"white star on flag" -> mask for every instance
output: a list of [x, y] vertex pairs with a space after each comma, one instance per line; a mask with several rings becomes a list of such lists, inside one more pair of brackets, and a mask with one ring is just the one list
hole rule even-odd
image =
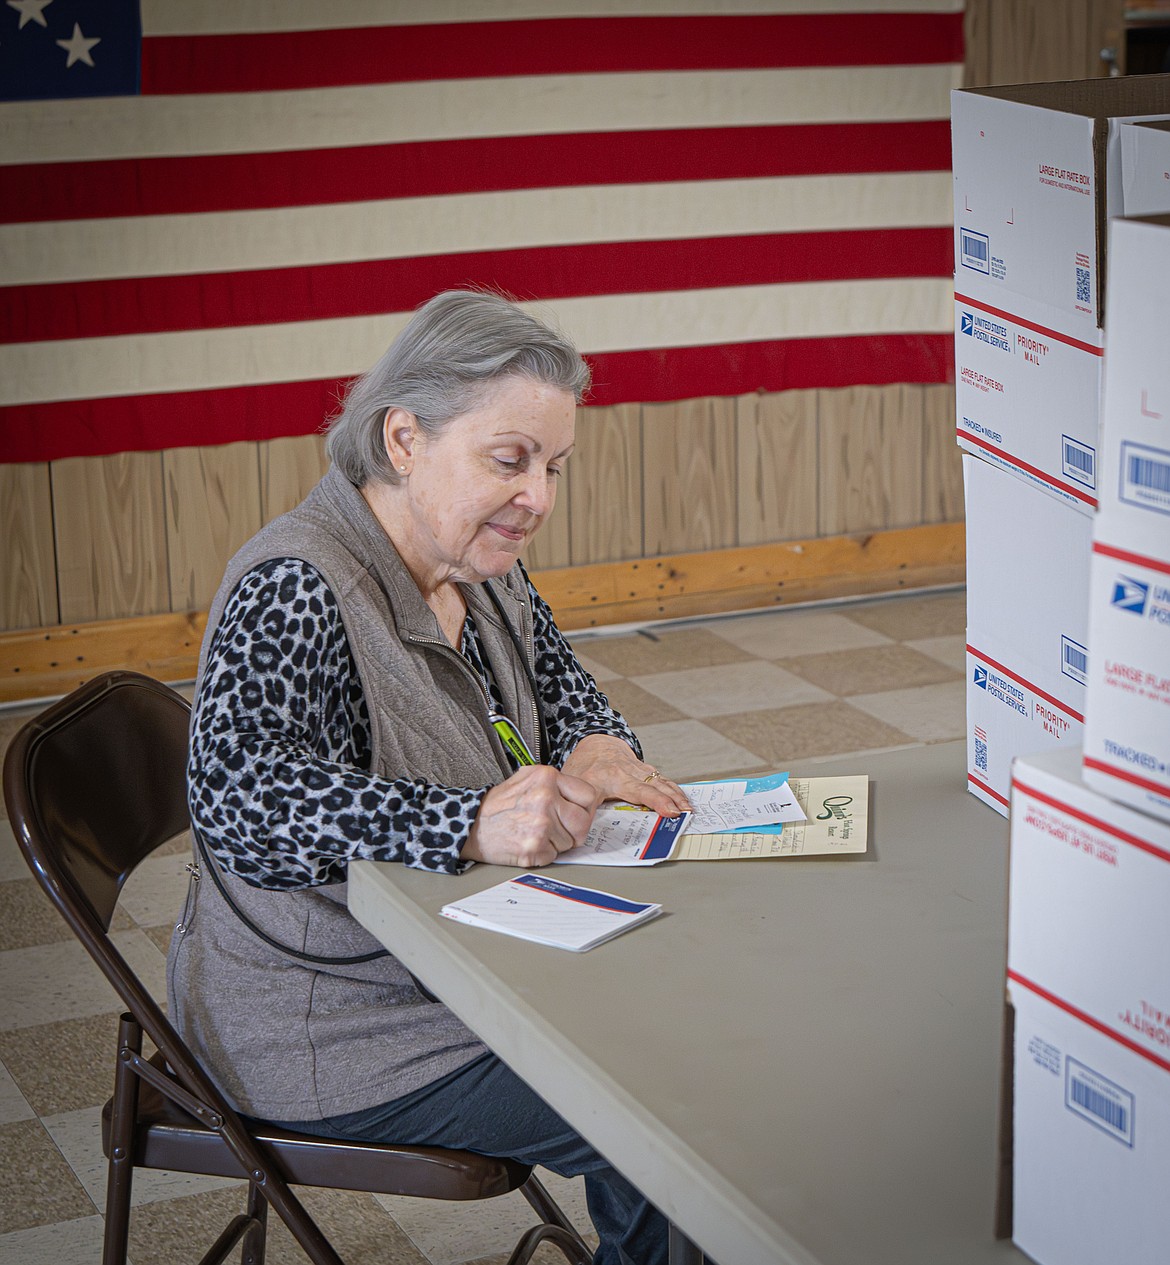
[[66, 67], [71, 67], [76, 61], [81, 61], [90, 66], [95, 66], [89, 51], [102, 40], [98, 37], [88, 39], [84, 37], [79, 24], [75, 22], [72, 37], [68, 40], [59, 40], [55, 41], [57, 45], [65, 49], [69, 54]]
[[30, 21], [36, 22], [43, 27], [48, 27], [43, 11], [53, 0], [7, 0], [8, 6], [20, 13], [20, 21], [18, 29], [22, 29]]

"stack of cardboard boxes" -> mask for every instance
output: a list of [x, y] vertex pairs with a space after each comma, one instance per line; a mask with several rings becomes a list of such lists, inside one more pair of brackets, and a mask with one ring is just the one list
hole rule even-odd
[[1012, 1140], [1015, 1242], [1043, 1265], [1170, 1260], [1170, 1203], [1163, 1196], [1170, 1167], [1170, 214], [1170, 149], [1170, 123], [1131, 117], [1170, 113], [1170, 76], [960, 91], [953, 100], [956, 242], [957, 433], [964, 455], [968, 548], [968, 786], [973, 793], [1012, 819], [1008, 986], [1014, 1024]]

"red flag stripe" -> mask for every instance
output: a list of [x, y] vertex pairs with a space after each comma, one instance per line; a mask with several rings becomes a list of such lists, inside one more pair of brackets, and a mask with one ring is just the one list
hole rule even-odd
[[952, 271], [952, 235], [948, 226], [760, 235], [678, 240], [582, 244], [353, 262], [211, 274], [116, 279], [0, 288], [0, 344], [278, 323], [408, 311], [443, 289], [473, 284], [490, 286], [525, 300], [767, 284], [887, 277], [944, 277]]
[[372, 83], [613, 72], [944, 63], [963, 60], [963, 14], [957, 13], [894, 13], [585, 17], [303, 31], [146, 37], [142, 47], [142, 94], [161, 95], [289, 90]]
[[295, 151], [0, 166], [6, 194], [0, 202], [0, 223], [7, 223], [244, 210], [520, 189], [835, 174], [948, 170], [950, 165], [950, 125], [945, 120], [714, 128], [462, 139]]
[[[261, 440], [314, 433], [335, 409], [345, 382], [327, 380], [0, 407], [0, 462], [52, 461], [60, 458]], [[747, 390], [771, 391], [896, 383], [939, 383], [953, 381], [953, 336], [914, 333], [784, 340], [588, 355], [594, 371], [594, 389], [589, 404], [604, 405], [635, 399], [649, 402], [734, 394]]]

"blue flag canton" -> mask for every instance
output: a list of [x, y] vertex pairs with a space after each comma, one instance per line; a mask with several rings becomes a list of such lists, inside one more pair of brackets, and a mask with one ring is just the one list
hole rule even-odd
[[0, 5], [0, 100], [9, 101], [137, 95], [140, 90], [141, 22], [138, 0], [4, 0]]

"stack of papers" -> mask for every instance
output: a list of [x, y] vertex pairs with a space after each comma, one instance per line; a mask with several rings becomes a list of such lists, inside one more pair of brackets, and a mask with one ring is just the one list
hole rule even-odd
[[605, 892], [569, 884], [534, 873], [526, 873], [443, 907], [440, 912], [449, 918], [542, 944], [577, 951], [586, 950], [660, 914], [662, 905], [633, 902]]

